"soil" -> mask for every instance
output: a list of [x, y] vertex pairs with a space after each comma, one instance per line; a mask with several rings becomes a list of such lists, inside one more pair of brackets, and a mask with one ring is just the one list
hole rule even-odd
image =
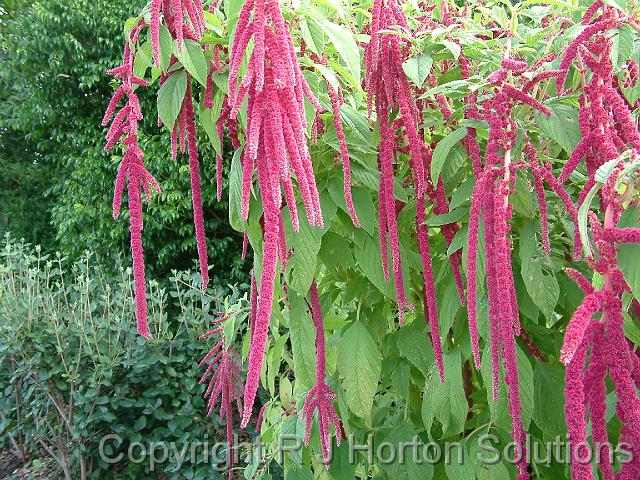
[[39, 458], [30, 460], [25, 466], [21, 462], [9, 447], [0, 450], [0, 480], [61, 480], [62, 476], [54, 460], [43, 454]]

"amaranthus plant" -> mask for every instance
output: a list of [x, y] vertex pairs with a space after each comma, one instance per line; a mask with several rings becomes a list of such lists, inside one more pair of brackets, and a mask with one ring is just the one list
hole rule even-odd
[[[141, 190], [157, 186], [143, 166], [135, 128], [141, 117], [136, 87], [158, 85], [158, 119], [170, 132], [170, 154], [188, 153], [198, 253], [204, 286], [208, 270], [200, 191], [213, 187], [221, 199], [224, 162], [228, 163], [229, 222], [243, 237], [243, 256], [252, 249], [253, 264], [247, 321], [212, 331], [223, 338], [207, 358], [209, 414], [219, 398], [228, 433], [242, 427], [268, 445], [262, 462], [248, 456], [245, 477], [267, 478], [284, 468], [285, 476], [348, 478], [573, 478], [640, 479], [639, 327], [637, 174], [640, 144], [636, 107], [640, 106], [637, 57], [640, 52], [635, 5], [608, 2], [502, 3], [498, 4], [377, 0], [363, 3], [260, 0], [213, 2], [156, 0], [128, 23], [124, 65], [112, 71], [121, 82], [108, 109], [106, 121], [124, 96], [128, 101], [107, 136], [108, 148], [120, 141], [126, 151], [115, 191], [121, 192], [128, 177], [138, 320], [145, 335], [144, 271], [141, 258]], [[352, 458], [341, 440], [363, 444], [370, 436], [397, 449], [409, 441], [460, 442], [463, 458], [449, 463], [420, 456], [389, 463], [360, 451]], [[299, 434], [306, 450], [277, 455], [278, 439], [291, 432]], [[489, 464], [477, 454], [488, 437], [506, 455]], [[216, 168], [216, 186], [200, 185], [199, 168]], [[602, 447], [598, 460], [583, 461], [584, 448]], [[542, 448], [541, 442], [566, 439], [565, 449]], [[230, 402], [242, 398], [237, 419], [232, 416]], [[237, 328], [242, 346], [233, 346]], [[615, 413], [606, 406], [615, 399]]]

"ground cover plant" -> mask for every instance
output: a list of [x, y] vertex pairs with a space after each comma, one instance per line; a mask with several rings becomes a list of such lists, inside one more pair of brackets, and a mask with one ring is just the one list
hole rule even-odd
[[[215, 189], [218, 199], [227, 194], [230, 226], [244, 235], [243, 251], [253, 249], [250, 315], [238, 315], [238, 306], [219, 313], [212, 326], [202, 325], [203, 338], [214, 346], [202, 361], [209, 414], [217, 407], [227, 423], [229, 479], [243, 467], [245, 478], [269, 478], [282, 467], [286, 478], [612, 478], [640, 479], [640, 361], [637, 356], [640, 279], [638, 275], [640, 228], [636, 186], [640, 152], [637, 11], [634, 2], [427, 2], [390, 0], [321, 2], [153, 0], [137, 16], [126, 20], [123, 63], [109, 71], [117, 83], [102, 124], [109, 125], [105, 149], [117, 148], [122, 155], [115, 182], [113, 214], [117, 219], [126, 192], [132, 251], [138, 333], [153, 341], [147, 314], [145, 263], [141, 239], [143, 207], [162, 189], [162, 179], [153, 177], [154, 158], [143, 153], [139, 124], [145, 115], [156, 118], [172, 140], [168, 155], [187, 166], [202, 287], [206, 287], [210, 270], [225, 266], [208, 264], [202, 204], [202, 189]], [[349, 443], [364, 443], [370, 433], [377, 442], [398, 446], [415, 438], [436, 445], [457, 441], [466, 459], [431, 462], [416, 458], [387, 462], [361, 453], [347, 459]], [[267, 457], [234, 467], [232, 432], [250, 427], [267, 446]], [[511, 447], [512, 454], [495, 462], [475, 462], [480, 438], [491, 435], [497, 448]], [[288, 433], [301, 433], [307, 449], [276, 456], [279, 439]], [[143, 89], [157, 90], [157, 111], [142, 111], [137, 94]], [[221, 190], [225, 139], [233, 146], [226, 193]], [[557, 440], [564, 439], [563, 453], [547, 448], [544, 462], [531, 444]], [[215, 169], [216, 186], [201, 183], [200, 171]], [[197, 131], [206, 133], [208, 155], [199, 155]]]

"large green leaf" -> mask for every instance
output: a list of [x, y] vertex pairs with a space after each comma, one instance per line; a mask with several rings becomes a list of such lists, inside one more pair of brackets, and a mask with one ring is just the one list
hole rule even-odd
[[443, 358], [445, 370], [445, 382], [441, 383], [438, 373], [434, 371], [430, 379], [428, 388], [432, 389], [433, 414], [438, 421], [442, 424], [443, 438], [463, 432], [468, 410], [468, 405], [464, 390], [462, 378], [462, 364], [460, 351], [456, 348], [455, 350], [445, 353]]
[[[385, 427], [381, 433], [381, 441], [390, 448], [380, 449], [378, 450], [385, 455], [380, 455], [379, 463], [381, 467], [387, 474], [387, 478], [395, 480], [431, 480], [433, 477], [433, 466], [430, 459], [427, 455], [432, 452], [426, 452], [419, 444], [415, 450], [412, 450], [415, 441], [417, 442], [415, 429], [407, 423], [403, 421], [393, 420], [390, 425]], [[391, 456], [391, 452], [395, 452], [395, 455]]]
[[315, 328], [306, 303], [305, 299], [293, 291], [289, 291], [287, 295], [290, 303], [289, 322], [289, 331], [292, 347], [293, 361], [296, 379], [300, 384], [310, 388], [315, 384], [315, 369], [316, 365], [315, 346]]
[[241, 162], [242, 154], [242, 148], [235, 151], [231, 161], [231, 165], [229, 173], [229, 221], [232, 228], [237, 231], [246, 231], [247, 225], [243, 220], [241, 214], [242, 179], [242, 166]]
[[558, 143], [566, 152], [571, 153], [581, 139], [581, 135], [578, 123], [578, 113], [576, 109], [565, 104], [558, 103], [547, 105], [551, 113], [550, 117], [538, 111], [535, 112], [535, 118], [538, 126], [543, 133]]
[[542, 431], [546, 440], [555, 440], [557, 436], [564, 436], [566, 433], [566, 428], [564, 410], [564, 381], [565, 373], [564, 368], [557, 364], [549, 364], [542, 362], [538, 362], [534, 369], [534, 400], [533, 419], [536, 424]]
[[[621, 271], [633, 294], [636, 299], [640, 299], [640, 245], [633, 243], [617, 244], [617, 254], [618, 266]], [[636, 228], [640, 227], [640, 222], [638, 222], [638, 209], [635, 207], [630, 207], [623, 212], [618, 225], [623, 228], [635, 227]]]
[[359, 87], [361, 82], [360, 49], [351, 31], [345, 27], [334, 23], [327, 19], [323, 19], [322, 25], [323, 29], [344, 61], [354, 80], [355, 86]]
[[192, 40], [185, 40], [181, 50], [176, 46], [174, 53], [184, 67], [200, 84], [204, 86], [206, 85], [209, 67], [200, 44]]
[[432, 57], [426, 54], [422, 54], [412, 57], [403, 62], [402, 66], [404, 71], [407, 76], [417, 87], [421, 87], [431, 70], [433, 63]]
[[[299, 294], [304, 296], [308, 292], [314, 278], [317, 262], [317, 256], [321, 246], [321, 238], [317, 238], [309, 224], [305, 215], [299, 215], [299, 231], [294, 233], [289, 213], [286, 207], [283, 211], [283, 215], [285, 219], [285, 225], [287, 244], [287, 248], [293, 251], [287, 263], [286, 275], [288, 280], [287, 284]], [[303, 208], [299, 206], [298, 211], [303, 212]]]
[[181, 108], [185, 96], [187, 84], [186, 73], [183, 71], [179, 71], [172, 74], [159, 89], [157, 98], [158, 114], [165, 126], [170, 130], [172, 130]]
[[357, 320], [346, 330], [338, 345], [338, 370], [344, 381], [343, 385], [346, 395], [346, 402], [352, 412], [358, 416], [366, 420], [367, 424], [371, 426], [371, 411], [381, 371], [381, 357], [378, 345], [372, 337], [364, 324]]
[[534, 303], [548, 319], [552, 319], [554, 315], [554, 311], [558, 302], [560, 291], [558, 282], [554, 274], [550, 271], [550, 267], [548, 257], [541, 249], [536, 240], [536, 235], [538, 231], [538, 223], [535, 221], [530, 221], [523, 228], [520, 237], [520, 241], [519, 245], [520, 249], [521, 275], [527, 291]]
[[467, 127], [461, 127], [449, 133], [446, 137], [439, 141], [434, 150], [431, 163], [431, 176], [433, 184], [437, 184], [441, 172], [451, 149], [455, 145], [467, 135]]
[[389, 298], [395, 298], [393, 278], [386, 281], [383, 274], [379, 243], [371, 238], [364, 232], [356, 232], [356, 244], [361, 246], [355, 249], [356, 260], [361, 270], [370, 282]]
[[434, 365], [434, 356], [429, 335], [423, 323], [416, 320], [410, 325], [403, 327], [398, 333], [397, 341], [399, 353], [420, 370], [426, 378]]
[[[495, 425], [506, 431], [511, 431], [511, 422], [507, 386], [503, 380], [499, 386], [499, 397], [497, 402], [493, 401], [491, 381], [491, 370], [489, 349], [486, 349], [482, 357], [481, 373], [487, 392], [487, 399], [492, 420]], [[534, 393], [533, 370], [527, 356], [520, 348], [516, 346], [518, 368], [519, 388], [519, 394], [521, 405], [522, 420], [525, 430], [529, 426], [534, 408]]]

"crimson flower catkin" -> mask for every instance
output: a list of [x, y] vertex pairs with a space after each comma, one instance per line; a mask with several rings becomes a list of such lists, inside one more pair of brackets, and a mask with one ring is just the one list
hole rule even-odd
[[[249, 364], [244, 394], [245, 408], [242, 423], [243, 428], [248, 424], [259, 383], [271, 314], [277, 261], [286, 262], [287, 255], [281, 211], [283, 192], [294, 230], [298, 230], [298, 214], [291, 177], [295, 175], [310, 226], [323, 226], [319, 197], [305, 135], [306, 120], [304, 106], [305, 97], [318, 109], [319, 105], [306, 82], [299, 67], [291, 37], [277, 0], [247, 0], [240, 12], [230, 53], [229, 74], [229, 94], [230, 118], [235, 119], [247, 96], [247, 114], [246, 145], [242, 160], [243, 170], [241, 213], [245, 220], [248, 216], [250, 193], [253, 171], [257, 171], [264, 214], [264, 249], [257, 307], [249, 357]], [[239, 81], [239, 74], [247, 46], [252, 38], [253, 46], [243, 78]]]
[[[618, 196], [610, 192], [603, 230], [595, 214], [590, 215], [593, 237], [600, 256], [598, 260], [589, 260], [591, 267], [604, 277], [604, 284], [598, 291], [577, 271], [568, 271], [569, 276], [575, 279], [587, 295], [569, 322], [561, 352], [560, 360], [567, 365], [565, 393], [567, 400], [565, 412], [572, 455], [572, 479], [594, 479], [591, 465], [580, 461], [579, 446], [587, 441], [586, 426], [587, 413], [590, 413], [592, 438], [597, 451], [605, 454], [598, 467], [604, 478], [636, 478], [640, 471], [640, 465], [636, 459], [626, 463], [614, 474], [611, 463], [608, 459], [609, 445], [606, 414], [607, 392], [605, 381], [608, 374], [613, 382], [616, 398], [616, 412], [622, 424], [620, 441], [627, 442], [631, 447], [632, 459], [639, 453], [640, 429], [640, 401], [635, 387], [638, 367], [636, 354], [630, 349], [623, 330], [622, 295], [630, 290], [616, 264], [616, 247], [614, 241], [603, 233], [612, 227], [621, 209]], [[586, 374], [582, 372], [588, 360]]]
[[205, 339], [216, 334], [221, 334], [221, 338], [211, 349], [199, 363], [200, 368], [207, 365], [206, 369], [199, 382], [201, 384], [206, 383], [209, 378], [204, 396], [207, 400], [207, 415], [212, 414], [218, 399], [220, 399], [219, 417], [226, 420], [227, 456], [228, 479], [232, 480], [233, 454], [233, 419], [232, 406], [235, 401], [239, 417], [242, 417], [243, 411], [241, 387], [242, 381], [241, 363], [240, 358], [224, 336], [222, 323], [229, 319], [225, 314], [220, 318], [213, 321], [214, 329], [200, 336], [200, 339]]
[[336, 441], [339, 446], [344, 435], [341, 422], [333, 406], [336, 397], [334, 392], [325, 382], [326, 363], [324, 328], [321, 307], [316, 283], [313, 282], [310, 289], [310, 301], [312, 317], [316, 331], [316, 385], [308, 392], [303, 408], [302, 417], [305, 421], [305, 434], [304, 441], [305, 445], [309, 444], [314, 411], [317, 413], [321, 447], [323, 458], [327, 463], [330, 459], [330, 427], [332, 423], [335, 427]]
[[159, 67], [161, 66], [160, 55], [160, 36], [161, 16], [172, 38], [176, 40], [178, 49], [182, 50], [185, 38], [192, 38], [196, 40], [200, 39], [205, 29], [205, 25], [203, 5], [201, 0], [152, 0], [150, 6], [150, 27], [152, 48], [152, 52], [155, 64]]
[[[143, 119], [138, 98], [134, 91], [134, 85], [148, 86], [148, 82], [133, 75], [134, 55], [129, 44], [136, 43], [145, 23], [141, 22], [133, 27], [125, 44], [122, 65], [107, 72], [122, 81], [113, 96], [105, 113], [102, 124], [106, 126], [113, 117], [106, 139], [105, 151], [110, 150], [119, 142], [124, 146], [125, 152], [119, 167], [115, 183], [113, 203], [113, 216], [117, 219], [120, 213], [121, 199], [126, 183], [129, 203], [131, 246], [133, 264], [134, 290], [136, 305], [137, 332], [147, 338], [152, 338], [147, 320], [146, 286], [142, 236], [143, 223], [141, 189], [149, 196], [151, 188], [159, 193], [159, 184], [146, 169], [143, 162], [143, 153], [138, 144], [138, 122]], [[115, 111], [120, 101], [126, 97], [125, 106], [114, 116]]]

